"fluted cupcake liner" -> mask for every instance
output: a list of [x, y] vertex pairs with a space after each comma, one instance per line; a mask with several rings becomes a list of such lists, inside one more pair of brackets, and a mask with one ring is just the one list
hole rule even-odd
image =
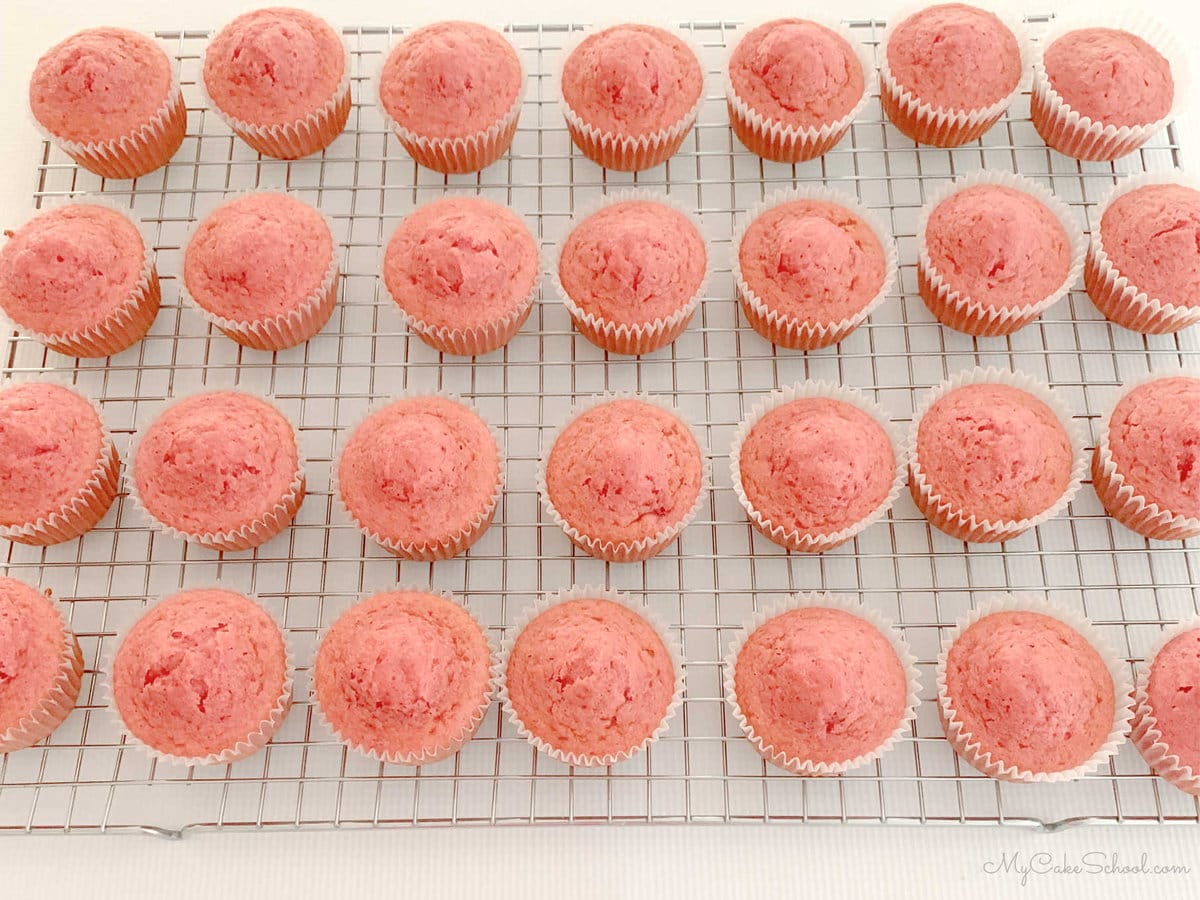
[[1150, 669], [1155, 659], [1168, 643], [1178, 636], [1200, 628], [1200, 617], [1192, 617], [1165, 628], [1144, 661], [1136, 666], [1136, 690], [1134, 698], [1134, 710], [1130, 738], [1154, 773], [1185, 793], [1200, 797], [1200, 771], [1184, 764], [1163, 739], [1163, 735], [1158, 726], [1158, 720], [1148, 696]]
[[[573, 587], [540, 597], [533, 605], [523, 610], [507, 633], [502, 645], [498, 668], [500, 675], [498, 696], [505, 714], [521, 736], [534, 748], [562, 764], [587, 768], [607, 768], [625, 761], [645, 751], [666, 733], [672, 720], [682, 705], [685, 685], [685, 673], [681, 646], [670, 634], [665, 623], [652, 609], [634, 603], [627, 594], [606, 588], [595, 588], [587, 585]], [[548, 609], [559, 604], [580, 599], [603, 599], [625, 606], [646, 621], [659, 635], [673, 666], [675, 677], [674, 694], [656, 729], [639, 743], [619, 753], [599, 754], [583, 754], [567, 752], [553, 746], [528, 729], [514, 708], [507, 687], [507, 670], [509, 659], [518, 638], [531, 621]]]

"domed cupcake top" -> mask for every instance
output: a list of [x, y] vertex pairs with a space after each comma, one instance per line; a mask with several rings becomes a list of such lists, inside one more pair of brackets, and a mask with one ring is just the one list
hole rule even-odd
[[1050, 85], [1074, 111], [1097, 122], [1119, 126], [1136, 126], [1158, 121], [1169, 113], [1174, 100], [1174, 82], [1168, 60], [1141, 37], [1122, 30], [1107, 28], [1084, 28], [1068, 32], [1052, 42], [1045, 50], [1043, 63]]
[[1149, 298], [1184, 307], [1200, 307], [1200, 191], [1181, 184], [1148, 184], [1118, 196], [1105, 210], [1101, 219], [1100, 232], [1103, 250], [1118, 273]]
[[1200, 626], [1182, 632], [1167, 642], [1155, 656], [1150, 665], [1146, 695], [1150, 710], [1155, 719], [1155, 727], [1161, 734], [1159, 741], [1167, 746], [1169, 753], [1177, 757], [1180, 765], [1189, 767], [1195, 773], [1200, 773]]
[[0, 576], [0, 736], [20, 724], [22, 719], [34, 712], [43, 700], [51, 695], [63, 666], [65, 635], [63, 621], [50, 599], [38, 590], [16, 579]]

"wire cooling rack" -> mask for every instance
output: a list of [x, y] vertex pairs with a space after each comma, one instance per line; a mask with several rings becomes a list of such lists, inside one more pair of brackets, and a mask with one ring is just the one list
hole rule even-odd
[[[309, 494], [292, 529], [254, 552], [221, 556], [151, 532], [123, 492], [102, 524], [80, 540], [45, 549], [11, 545], [2, 550], [7, 573], [52, 590], [68, 611], [88, 664], [78, 708], [44, 745], [0, 757], [0, 831], [142, 831], [177, 836], [183, 829], [625, 822], [1015, 823], [1053, 827], [1084, 821], [1200, 824], [1200, 803], [1154, 778], [1129, 744], [1097, 775], [1065, 785], [1009, 785], [984, 778], [953, 756], [938, 721], [931, 691], [940, 635], [980, 597], [998, 591], [1029, 589], [1090, 616], [1131, 664], [1142, 657], [1163, 625], [1198, 610], [1200, 542], [1150, 543], [1109, 520], [1088, 486], [1060, 517], [1002, 547], [966, 546], [930, 528], [905, 495], [882, 522], [823, 556], [789, 555], [751, 531], [730, 487], [726, 458], [734, 426], [764, 391], [809, 377], [836, 380], [865, 389], [898, 421], [906, 423], [928, 387], [975, 363], [1012, 367], [1046, 380], [1061, 392], [1089, 433], [1122, 382], [1157, 366], [1198, 360], [1197, 335], [1145, 337], [1109, 325], [1079, 290], [1012, 338], [973, 339], [938, 326], [916, 293], [914, 226], [923, 199], [948, 179], [985, 166], [1020, 171], [1050, 186], [1086, 220], [1103, 192], [1124, 174], [1179, 165], [1175, 132], [1169, 128], [1139, 153], [1114, 165], [1077, 162], [1047, 151], [1029, 122], [1027, 93], [982, 141], [957, 150], [919, 149], [883, 121], [874, 98], [842, 144], [820, 160], [794, 167], [761, 162], [738, 146], [728, 127], [719, 75], [731, 24], [687, 23], [710, 77], [698, 125], [668, 165], [634, 176], [603, 171], [573, 150], [559, 111], [555, 78], [570, 25], [508, 28], [528, 71], [528, 92], [512, 153], [480, 175], [443, 177], [416, 167], [386, 130], [371, 98], [370, 78], [401, 28], [348, 28], [355, 102], [347, 131], [321, 157], [291, 163], [259, 159], [204, 108], [196, 82], [206, 31], [159, 32], [181, 62], [190, 129], [171, 165], [133, 183], [101, 181], [47, 143], [37, 174], [36, 203], [73, 191], [100, 192], [142, 215], [152, 233], [163, 290], [163, 308], [146, 340], [107, 361], [75, 361], [15, 336], [3, 358], [5, 373], [65, 372], [99, 400], [122, 451], [155, 402], [181, 392], [238, 385], [274, 394], [296, 424], [309, 462]], [[608, 771], [574, 770], [537, 755], [492, 708], [475, 739], [457, 757], [417, 770], [378, 764], [345, 750], [317, 722], [306, 696], [319, 632], [360, 595], [399, 583], [452, 590], [501, 639], [509, 622], [540, 593], [579, 582], [619, 587], [658, 611], [678, 634], [687, 660], [687, 698], [669, 733], [648, 752]], [[529, 323], [505, 349], [474, 361], [440, 356], [408, 333], [375, 275], [379, 242], [413, 205], [449, 193], [482, 194], [520, 210], [545, 248], [563, 235], [572, 209], [611, 187], [632, 183], [665, 191], [699, 211], [711, 245], [714, 278], [693, 324], [670, 348], [639, 359], [608, 358], [576, 333], [546, 285]], [[841, 777], [805, 780], [765, 765], [740, 733], [722, 703], [720, 660], [736, 630], [758, 605], [803, 588], [856, 592], [899, 624], [919, 659], [925, 690], [914, 730], [877, 764]], [[296, 704], [271, 746], [233, 766], [191, 770], [156, 763], [123, 742], [103, 704], [101, 662], [149, 598], [217, 580], [259, 596], [283, 622], [299, 666]], [[336, 510], [327, 478], [337, 437], [372, 403], [406, 389], [452, 389], [473, 400], [498, 428], [507, 460], [507, 490], [492, 528], [463, 558], [434, 564], [399, 563], [362, 537]], [[707, 438], [716, 479], [698, 518], [664, 554], [644, 564], [607, 566], [576, 551], [539, 510], [534, 474], [542, 438], [577, 398], [616, 388], [649, 391], [672, 398]], [[890, 215], [903, 263], [899, 290], [839, 347], [808, 354], [775, 349], [750, 329], [737, 311], [729, 265], [731, 233], [747, 209], [774, 189], [822, 179]], [[231, 190], [284, 186], [319, 204], [335, 223], [344, 273], [338, 308], [323, 333], [301, 348], [274, 354], [241, 349], [177, 299], [185, 230]], [[854, 33], [875, 48], [883, 23], [858, 20]]]

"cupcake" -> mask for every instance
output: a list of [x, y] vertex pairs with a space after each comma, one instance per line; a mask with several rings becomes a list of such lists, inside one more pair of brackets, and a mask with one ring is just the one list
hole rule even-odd
[[381, 593], [355, 605], [337, 619], [322, 640], [315, 663], [314, 692], [320, 711], [337, 737], [353, 749], [378, 761], [408, 765], [428, 765], [453, 755], [476, 733], [490, 703], [492, 686], [492, 650], [482, 628], [463, 607], [445, 597], [423, 592], [403, 590]]
[[119, 353], [141, 339], [152, 325], [160, 305], [160, 289], [152, 249], [144, 240], [137, 223], [129, 213], [90, 201], [58, 206], [40, 212], [14, 232], [3, 232], [9, 238], [0, 251], [0, 307], [18, 329], [59, 353], [80, 357], [102, 357]]
[[50, 49], [38, 60], [29, 87], [30, 110], [43, 132], [84, 168], [106, 178], [129, 179], [145, 175], [166, 164], [181, 145], [187, 127], [187, 113], [174, 64], [155, 41], [137, 32], [115, 28], [97, 28], [81, 31]]
[[909, 488], [915, 504], [929, 522], [952, 537], [969, 542], [998, 542], [1010, 540], [1064, 511], [1080, 485], [1086, 464], [1082, 436], [1066, 408], [1048, 388], [1026, 375], [1004, 371], [978, 368], [960, 373], [934, 389], [913, 418]]
[[388, 242], [382, 264], [384, 282], [411, 330], [437, 351], [470, 356], [486, 354], [504, 346], [519, 330], [531, 312], [539, 283], [540, 265], [537, 245], [522, 219], [509, 208], [478, 197], [447, 197], [418, 208], [401, 223]]
[[989, 777], [1012, 782], [1053, 782], [1073, 780], [1095, 771], [1116, 753], [1126, 734], [1131, 714], [1129, 694], [1132, 688], [1124, 667], [1088, 621], [1032, 598], [1008, 595], [987, 603], [962, 620], [943, 640], [937, 667], [937, 699], [939, 715], [951, 745], [966, 762]]
[[767, 761], [801, 776], [838, 774], [873, 762], [901, 738], [915, 716], [920, 686], [915, 660], [900, 634], [878, 614], [851, 597], [809, 592], [754, 616], [734, 642], [724, 660], [724, 687], [734, 716], [753, 746]]
[[504, 680], [500, 691], [505, 711], [523, 738], [560, 763], [583, 767], [610, 767], [643, 751], [663, 734], [682, 701], [684, 675], [678, 645], [666, 637], [664, 629], [629, 604], [627, 596], [603, 589], [574, 588], [546, 599], [525, 612], [506, 641], [500, 665]]
[[283, 193], [255, 192], [229, 200], [202, 219], [188, 240], [184, 256], [182, 286], [208, 320], [237, 343], [260, 350], [275, 351], [297, 346], [315, 336], [331, 317], [337, 298], [339, 269], [331, 227], [319, 210]]
[[107, 512], [116, 496], [120, 464], [116, 448], [93, 403], [69, 388], [52, 383], [36, 382], [0, 385], [0, 537], [26, 544], [44, 546], [68, 541], [89, 531]]
[[296, 159], [322, 151], [345, 129], [351, 105], [349, 57], [338, 33], [324, 20], [304, 10], [278, 7], [254, 10], [237, 17], [218, 32], [205, 51], [202, 68], [203, 87], [212, 107], [237, 136], [262, 155], [284, 159]]
[[676, 153], [694, 123], [703, 100], [704, 74], [695, 51], [676, 34], [650, 25], [622, 24], [603, 29], [586, 31], [567, 56], [561, 74], [562, 109], [572, 141], [584, 155], [603, 167], [624, 171], [637, 171], [660, 165]]
[[1171, 333], [1200, 322], [1200, 192], [1194, 182], [1176, 173], [1150, 174], [1125, 179], [1099, 207], [1099, 226], [1094, 230], [1084, 271], [1085, 286], [1094, 304], [1108, 319], [1134, 331], [1157, 334]]
[[604, 395], [576, 409], [551, 441], [549, 452], [539, 469], [539, 492], [548, 514], [575, 545], [597, 558], [610, 562], [635, 562], [654, 557], [673, 541], [696, 515], [702, 500], [705, 468], [701, 447], [686, 424], [666, 405], [640, 395]]
[[80, 690], [80, 682], [84, 666], [81, 650], [74, 634], [67, 626], [58, 609], [46, 595], [18, 580], [0, 576], [0, 671], [4, 677], [0, 678], [0, 755], [31, 746], [51, 734], [66, 718], [74, 707]]
[[777, 390], [754, 405], [735, 433], [730, 456], [732, 485], [753, 527], [774, 542], [792, 551], [823, 552], [846, 542], [886, 514], [903, 488], [908, 450], [883, 411], [858, 390], [828, 383], [811, 381]]
[[745, 31], [735, 45], [726, 66], [726, 98], [733, 133], [748, 150], [771, 161], [796, 164], [822, 155], [837, 145], [867, 102], [867, 79], [875, 67], [862, 53], [862, 48], [844, 28], [799, 18], [774, 19]]
[[516, 132], [524, 91], [524, 73], [516, 50], [498, 31], [471, 22], [445, 21], [422, 27], [405, 36], [389, 53], [378, 78], [378, 98], [387, 123], [416, 162], [441, 173], [469, 173], [488, 167], [508, 151]]
[[281, 533], [295, 517], [305, 494], [305, 479], [294, 430], [285, 417], [268, 401], [236, 390], [195, 395], [169, 404], [140, 434], [129, 458], [133, 469], [128, 481], [135, 500], [160, 527], [177, 538], [214, 550], [237, 551], [255, 548]]
[[412, 560], [441, 560], [460, 555], [489, 528], [502, 490], [499, 444], [477, 412], [456, 398], [438, 395], [402, 397], [373, 412], [352, 430], [337, 463], [337, 495], [361, 533], [399, 557]]
[[1110, 516], [1145, 537], [1161, 540], [1179, 540], [1200, 536], [1200, 374], [1182, 372], [1158, 374], [1127, 390], [1100, 425], [1099, 440], [1092, 457], [1092, 475], [1096, 493]]
[[576, 328], [594, 344], [610, 352], [637, 355], [653, 352], [672, 343], [686, 328], [701, 299], [706, 281], [708, 259], [705, 241], [693, 218], [653, 194], [622, 190], [607, 197], [575, 219], [552, 268], [557, 277], [556, 286]]
[[186, 765], [226, 764], [248, 757], [264, 747], [281, 725], [292, 703], [292, 672], [282, 634], [272, 617], [250, 598], [223, 588], [189, 589], [154, 604], [121, 639], [111, 666], [112, 704], [126, 732], [153, 755], [166, 761]]
[[1028, 65], [1028, 52], [1021, 28], [988, 11], [962, 3], [933, 5], [900, 17], [883, 35], [881, 51], [880, 101], [884, 112], [898, 130], [915, 141], [940, 147], [956, 147], [979, 138], [1003, 116], [1018, 93], [1020, 80]]
[[1131, 738], [1138, 750], [1154, 772], [1181, 790], [1195, 796], [1200, 796], [1200, 619], [1192, 619], [1166, 629], [1156, 647], [1140, 668]]
[[734, 237], [733, 276], [742, 311], [753, 328], [768, 341], [792, 349], [813, 350], [841, 342], [883, 301], [895, 283], [897, 260], [894, 242], [884, 222], [875, 213], [838, 191], [820, 186], [778, 193], [750, 214], [747, 224]]
[[1047, 190], [1026, 178], [1006, 172], [982, 172], [947, 185], [921, 212], [918, 221], [918, 289], [927, 307], [944, 325], [975, 336], [1010, 335], [1037, 318], [1066, 295], [1081, 274], [1086, 242], [1068, 207]]

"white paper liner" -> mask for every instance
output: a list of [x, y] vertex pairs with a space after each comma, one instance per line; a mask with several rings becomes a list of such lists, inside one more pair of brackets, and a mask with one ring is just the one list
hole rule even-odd
[[[666, 733], [674, 716], [682, 705], [685, 685], [685, 673], [681, 646], [670, 634], [665, 622], [651, 608], [635, 604], [627, 594], [606, 588], [595, 588], [587, 585], [573, 587], [540, 597], [533, 606], [526, 608], [507, 631], [501, 650], [499, 664], [500, 680], [498, 696], [505, 714], [521, 736], [534, 747], [559, 762], [571, 766], [587, 768], [607, 768], [623, 762], [644, 751]], [[646, 621], [656, 632], [662, 641], [674, 669], [675, 681], [673, 696], [656, 729], [638, 744], [622, 752], [601, 755], [570, 753], [554, 747], [528, 729], [514, 708], [507, 687], [507, 669], [510, 656], [518, 638], [530, 622], [548, 609], [559, 604], [580, 599], [603, 599], [626, 607]]]
[[[857, 328], [872, 312], [880, 306], [895, 287], [898, 268], [896, 245], [886, 220], [876, 211], [864, 205], [853, 196], [824, 185], [805, 185], [797, 188], [775, 192], [751, 210], [734, 232], [731, 244], [731, 267], [737, 293], [744, 313], [752, 326], [764, 339], [791, 349], [811, 350], [830, 346], [841, 341]], [[877, 239], [884, 253], [884, 279], [877, 294], [859, 311], [836, 322], [810, 322], [769, 306], [750, 286], [743, 276], [740, 260], [740, 247], [752, 223], [765, 213], [781, 205], [802, 200], [820, 201], [835, 204], [851, 212], [866, 223]]]
[[[1078, 281], [1083, 268], [1087, 240], [1071, 209], [1051, 192], [1029, 178], [1006, 171], [984, 170], [959, 179], [939, 189], [919, 212], [916, 237], [918, 249], [918, 281], [920, 294], [933, 315], [944, 325], [975, 336], [999, 336], [1011, 334], [1033, 321], [1065, 296]], [[1047, 296], [1022, 305], [1005, 307], [986, 304], [951, 286], [930, 259], [926, 239], [926, 231], [930, 217], [938, 206], [955, 194], [979, 185], [993, 185], [1009, 188], [1031, 196], [1046, 207], [1062, 225], [1069, 242], [1070, 265], [1063, 282]]]
[[[593, 557], [614, 563], [639, 562], [653, 557], [678, 538], [681, 533], [695, 518], [704, 503], [706, 491], [711, 483], [711, 467], [704, 444], [697, 435], [696, 429], [676, 408], [664, 400], [645, 393], [623, 392], [610, 392], [575, 403], [564, 422], [552, 432], [544, 442], [537, 469], [537, 486], [543, 509], [572, 542]], [[701, 461], [701, 477], [695, 501], [681, 519], [651, 535], [633, 542], [625, 540], [615, 542], [585, 534], [564, 519], [550, 498], [547, 480], [547, 468], [549, 457], [554, 445], [567, 428], [583, 414], [604, 405], [619, 401], [634, 401], [648, 404], [668, 413], [682, 424], [695, 441]]]
[[[493, 426], [481, 415], [475, 406], [454, 393], [440, 390], [405, 392], [373, 405], [346, 429], [338, 440], [333, 463], [330, 467], [330, 490], [346, 520], [352, 523], [362, 535], [401, 559], [416, 561], [438, 561], [452, 558], [464, 552], [490, 527], [504, 490], [504, 468], [503, 443]], [[396, 540], [373, 531], [362, 523], [350, 510], [343, 499], [338, 478], [338, 472], [346, 448], [358, 429], [370, 418], [398, 401], [435, 397], [442, 398], [463, 406], [483, 422], [496, 446], [498, 459], [497, 487], [486, 505], [461, 529], [437, 542], [417, 542]]]
[[1103, 216], [1113, 202], [1123, 195], [1148, 185], [1178, 185], [1200, 191], [1200, 180], [1179, 170], [1143, 174], [1123, 179], [1098, 205], [1094, 214], [1097, 223], [1092, 233], [1084, 273], [1087, 291], [1095, 306], [1111, 321], [1131, 330], [1151, 334], [1173, 333], [1200, 322], [1200, 303], [1193, 305], [1178, 305], [1150, 296], [1122, 274], [1112, 261], [1103, 246]]
[[259, 394], [239, 388], [206, 388], [182, 393], [167, 400], [147, 405], [147, 411], [143, 413], [145, 424], [136, 431], [129, 448], [125, 476], [126, 488], [135, 508], [149, 524], [171, 537], [218, 551], [233, 552], [253, 549], [278, 535], [290, 525], [302, 504], [306, 491], [305, 460], [295, 433], [295, 427], [291, 426], [297, 450], [297, 470], [284, 494], [271, 510], [236, 529], [216, 532], [186, 532], [159, 519], [147, 508], [139, 494], [136, 481], [136, 463], [139, 447], [148, 429], [158, 422], [167, 411], [178, 404], [196, 397], [225, 393], [240, 394], [268, 404], [290, 425], [291, 421], [282, 410], [273, 396]]
[[[563, 239], [555, 245], [551, 255], [549, 269], [553, 287], [565, 306], [576, 328], [592, 343], [610, 352], [632, 355], [651, 353], [672, 343], [686, 328], [706, 292], [711, 268], [711, 250], [699, 217], [669, 195], [641, 189], [622, 189], [613, 191], [581, 206], [573, 215]], [[668, 316], [637, 323], [618, 323], [583, 309], [568, 294], [559, 275], [559, 266], [562, 250], [572, 231], [588, 218], [608, 206], [633, 201], [661, 204], [685, 216], [704, 242], [706, 258], [705, 274], [692, 297], [682, 306]]]
[[1128, 381], [1122, 387], [1118, 396], [1104, 413], [1097, 426], [1098, 442], [1091, 459], [1091, 469], [1094, 488], [1108, 514], [1128, 528], [1146, 537], [1159, 540], [1179, 540], [1200, 536], [1200, 518], [1184, 516], [1163, 508], [1139, 493], [1118, 468], [1113, 457], [1109, 441], [1111, 417], [1121, 399], [1139, 387], [1154, 381], [1170, 378], [1183, 377], [1200, 380], [1200, 368], [1172, 367], [1159, 370]]
[[[364, 602], [380, 593], [418, 593], [430, 595], [446, 600], [465, 612], [480, 630], [489, 649], [489, 679], [479, 706], [458, 737], [446, 745], [439, 745], [408, 754], [382, 751], [353, 741], [342, 734], [331, 722], [321, 706], [315, 683], [315, 673], [310, 691], [310, 702], [316, 719], [340, 742], [348, 748], [377, 762], [407, 766], [429, 765], [450, 757], [459, 752], [476, 734], [490, 706], [500, 679], [500, 666], [498, 653], [487, 631], [465, 604], [449, 592], [429, 587], [401, 586], [361, 596], [358, 603]], [[333, 624], [321, 630], [317, 646], [317, 654]]]
[[[725, 699], [741, 729], [760, 755], [770, 763], [798, 775], [819, 776], [835, 775], [870, 764], [890, 750], [909, 730], [920, 702], [920, 678], [915, 658], [903, 636], [891, 621], [853, 595], [816, 591], [798, 593], [784, 600], [771, 603], [753, 614], [738, 632], [723, 658], [723, 683]], [[789, 612], [803, 608], [826, 608], [845, 612], [869, 623], [890, 643], [904, 671], [907, 688], [904, 709], [895, 729], [883, 743], [862, 755], [835, 763], [817, 762], [797, 756], [791, 756], [783, 749], [777, 750], [760, 736], [744, 714], [737, 697], [735, 676], [737, 660], [746, 642], [756, 630], [770, 620]]]
[[[735, 431], [730, 449], [730, 464], [732, 487], [754, 528], [773, 542], [793, 551], [819, 553], [832, 549], [849, 540], [879, 520], [889, 511], [904, 488], [911, 452], [908, 440], [881, 408], [858, 389], [823, 381], [807, 381], [776, 390], [757, 401]], [[894, 474], [888, 494], [867, 516], [845, 527], [831, 532], [804, 532], [774, 523], [755, 507], [744, 489], [740, 467], [740, 457], [744, 443], [755, 425], [769, 413], [791, 402], [815, 398], [825, 398], [849, 404], [867, 415], [883, 429], [889, 440], [894, 457]]]
[[[943, 637], [937, 664], [936, 684], [938, 712], [949, 741], [957, 753], [971, 766], [989, 777], [1010, 782], [1053, 783], [1076, 780], [1094, 772], [1117, 753], [1126, 736], [1133, 712], [1131, 703], [1132, 683], [1126, 664], [1089, 620], [1070, 611], [1048, 603], [1043, 599], [1025, 594], [1000, 594], [992, 597], [958, 620], [954, 628]], [[1106, 740], [1086, 762], [1069, 769], [1049, 772], [1020, 769], [992, 756], [991, 751], [984, 751], [958, 717], [946, 684], [947, 661], [951, 646], [972, 624], [991, 614], [1010, 611], [1034, 612], [1057, 619], [1079, 633], [1100, 656], [1112, 678], [1114, 693], [1114, 722]]]
[[[1135, 8], [1108, 10], [1098, 14], [1089, 8], [1085, 11], [1052, 19], [1043, 34], [1033, 61], [1033, 83], [1031, 101], [1031, 117], [1035, 127], [1048, 146], [1065, 155], [1084, 160], [1109, 161], [1134, 152], [1186, 108], [1191, 89], [1191, 72], [1188, 52], [1170, 29]], [[1104, 27], [1122, 30], [1142, 38], [1168, 60], [1174, 85], [1173, 103], [1165, 116], [1151, 123], [1133, 126], [1118, 126], [1094, 120], [1075, 111], [1051, 85], [1044, 66], [1044, 50], [1067, 32], [1087, 27]]]
[[1192, 617], [1165, 628], [1144, 661], [1136, 666], [1136, 690], [1134, 702], [1134, 713], [1130, 738], [1152, 770], [1160, 777], [1184, 792], [1196, 796], [1200, 796], [1200, 771], [1181, 763], [1180, 759], [1163, 740], [1163, 736], [1148, 696], [1148, 689], [1151, 666], [1158, 655], [1172, 640], [1181, 635], [1200, 628], [1200, 617]]

